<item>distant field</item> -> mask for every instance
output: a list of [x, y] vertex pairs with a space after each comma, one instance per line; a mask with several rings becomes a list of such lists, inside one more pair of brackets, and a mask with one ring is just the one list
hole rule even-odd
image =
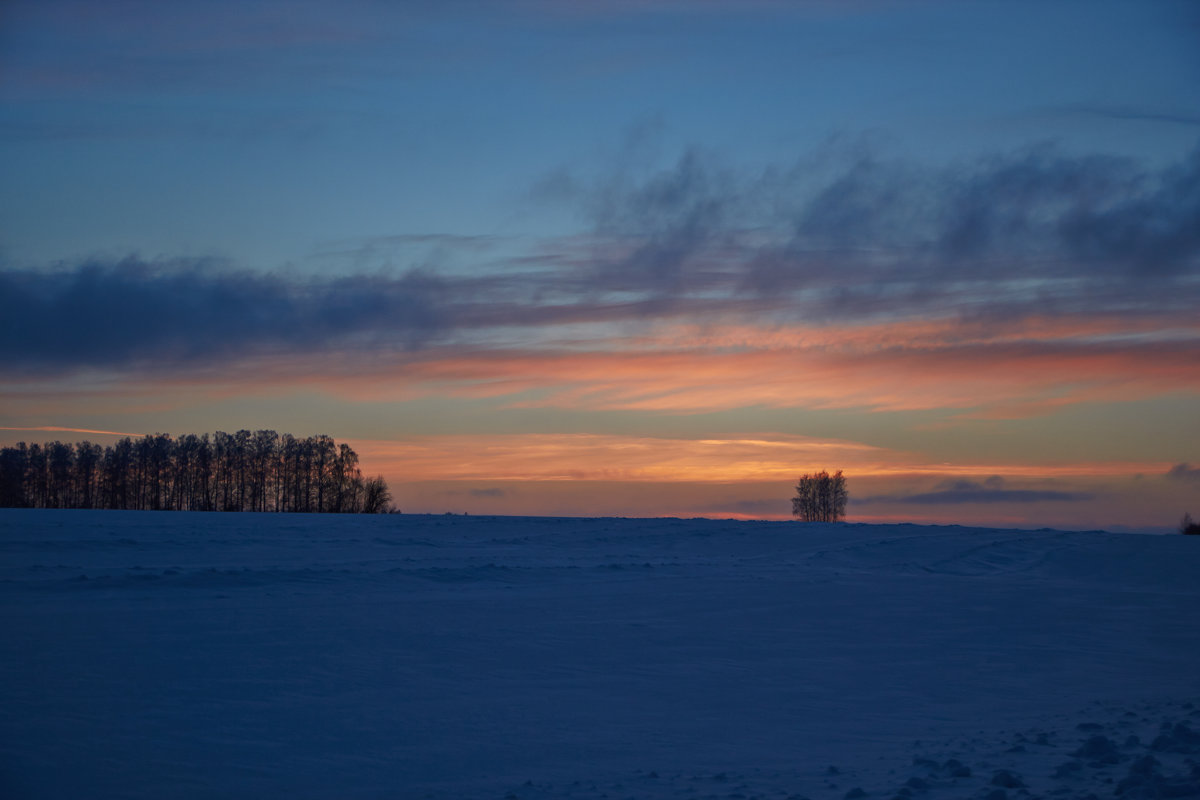
[[674, 520], [295, 515], [0, 510], [0, 794], [6, 797], [251, 798], [844, 798], [860, 787], [869, 797], [1047, 796], [1098, 797], [1200, 796], [1200, 537], [929, 527]]

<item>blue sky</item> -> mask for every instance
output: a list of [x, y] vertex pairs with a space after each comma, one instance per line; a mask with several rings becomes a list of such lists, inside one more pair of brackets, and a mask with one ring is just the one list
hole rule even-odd
[[[819, 442], [859, 469], [869, 507], [894, 518], [969, 519], [1087, 525], [1117, 516], [1133, 528], [1152, 511], [1133, 482], [1157, 474], [1154, 502], [1185, 508], [1197, 484], [1176, 466], [1199, 462], [1196, 300], [1200, 298], [1200, 9], [1188, 2], [794, 2], [92, 3], [15, 1], [0, 9], [0, 282], [6, 293], [0, 426], [149, 432], [266, 427], [354, 439], [381, 464], [409, 508], [600, 513], [747, 513], [788, 492], [786, 473], [821, 466]], [[541, 452], [554, 439], [557, 459], [594, 459], [603, 469], [505, 470], [514, 453]], [[678, 499], [658, 510], [640, 484], [667, 480], [667, 463], [678, 472]], [[456, 435], [492, 438], [501, 462], [470, 456]], [[625, 469], [619, 455], [644, 445], [665, 460]], [[723, 477], [717, 439], [748, 451]], [[622, 487], [597, 506], [593, 482], [611, 477]], [[461, 489], [497, 478], [504, 491]], [[728, 501], [708, 502], [715, 485], [728, 486]], [[1093, 499], [1121, 495], [1102, 511]]]
[[609, 170], [638, 135], [648, 139], [641, 159], [668, 158], [683, 147], [705, 147], [751, 169], [783, 164], [841, 142], [938, 164], [1052, 140], [1071, 153], [1114, 153], [1165, 162], [1193, 146], [1198, 129], [1195, 7], [1185, 3], [644, 3], [347, 3], [10, 3], [3, 36], [6, 251], [22, 263], [91, 255], [100, 250], [224, 256], [258, 270], [304, 260], [329, 242], [399, 233], [543, 235], [571, 225], [526, 197], [541, 175], [565, 168]]

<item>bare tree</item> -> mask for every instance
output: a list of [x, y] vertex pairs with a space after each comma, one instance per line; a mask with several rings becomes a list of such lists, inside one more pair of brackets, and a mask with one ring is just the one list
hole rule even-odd
[[7, 447], [0, 450], [0, 506], [7, 507], [24, 507], [28, 505], [26, 474], [27, 469], [28, 453], [26, 445], [22, 442], [16, 447]]
[[46, 507], [72, 507], [73, 503], [72, 484], [75, 456], [73, 445], [54, 440], [42, 447], [46, 457], [47, 475], [47, 498]]
[[385, 513], [392, 498], [388, 488], [382, 476], [378, 476], [366, 480], [364, 487], [362, 513]]
[[75, 507], [89, 509], [96, 505], [99, 474], [99, 469], [102, 463], [103, 449], [100, 445], [84, 441], [76, 446], [75, 471], [73, 481], [75, 485]]
[[792, 499], [793, 515], [806, 522], [837, 522], [844, 519], [848, 495], [845, 478], [840, 470], [832, 476], [825, 470], [818, 473], [801, 475], [796, 486], [796, 494]]

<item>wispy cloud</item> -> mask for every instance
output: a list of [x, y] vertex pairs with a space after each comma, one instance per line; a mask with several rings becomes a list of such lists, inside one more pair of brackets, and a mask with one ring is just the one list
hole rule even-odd
[[[12, 2], [6, 7], [8, 43], [6, 60], [13, 66], [5, 82], [11, 91], [31, 89], [72, 93], [123, 88], [231, 88], [238, 80], [255, 82], [302, 70], [302, 77], [320, 78], [320, 67], [346, 62], [347, 46], [379, 41], [381, 17], [395, 19], [395, 14], [370, 13], [369, 3], [353, 3], [361, 13], [328, 14], [322, 2], [290, 2], [285, 10], [278, 2], [236, 3], [220, 0], [202, 4], [164, 4], [134, 0], [115, 0], [100, 5], [80, 0], [51, 0], [47, 2]], [[27, 48], [17, 35], [30, 30], [61, 45], [57, 50]]]
[[[848, 440], [777, 434], [746, 434], [716, 438], [682, 438], [604, 434], [560, 434], [526, 433], [424, 436], [397, 441], [357, 439], [350, 442], [363, 461], [402, 481], [479, 481], [485, 475], [487, 481], [625, 481], [657, 483], [688, 482], [713, 483], [793, 482], [799, 474], [837, 465], [854, 478], [903, 478], [942, 479], [934, 491], [1024, 491], [1002, 483], [1007, 480], [1050, 480], [1124, 476], [1164, 469], [1160, 464], [1137, 462], [1087, 462], [1047, 465], [987, 463], [943, 464], [914, 454]], [[970, 482], [988, 480], [976, 487]]]
[[61, 432], [123, 437], [141, 437], [146, 434], [91, 429], [74, 427], [54, 426], [10, 427], [0, 425], [0, 430], [4, 431], [23, 432], [52, 433]]
[[1049, 109], [1042, 113], [1090, 117], [1128, 121], [1156, 123], [1194, 127], [1200, 127], [1200, 115], [1190, 111], [1177, 111], [1151, 108], [1147, 107], [1088, 105], [1078, 104]]
[[[1200, 256], [1200, 201], [1194, 189], [1200, 178], [1200, 147], [1171, 167], [1149, 172], [1130, 159], [1104, 156], [1070, 157], [1046, 145], [936, 168], [881, 158], [862, 148], [830, 153], [824, 164], [809, 158], [752, 172], [736, 170], [698, 151], [688, 151], [673, 165], [646, 175], [603, 175], [590, 182], [579, 178], [559, 182], [563, 192], [573, 192], [599, 237], [625, 247], [597, 253], [595, 284], [609, 290], [699, 290], [736, 281], [749, 291], [808, 291], [840, 313], [878, 312], [886, 301], [900, 302], [903, 311], [954, 300], [1003, 309], [1005, 302], [980, 303], [984, 294], [999, 287], [1013, 301], [1097, 306], [1113, 302], [1116, 288], [1142, 301], [1185, 273]], [[804, 310], [819, 311], [813, 301]]]

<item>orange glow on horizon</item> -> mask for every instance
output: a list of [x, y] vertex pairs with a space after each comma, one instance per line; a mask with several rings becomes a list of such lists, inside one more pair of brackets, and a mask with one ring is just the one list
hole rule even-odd
[[1077, 403], [1126, 401], [1175, 391], [1200, 391], [1200, 369], [1180, 367], [1200, 362], [1200, 344], [1173, 342], [1144, 345], [1052, 344], [1012, 341], [1001, 343], [863, 348], [820, 345], [763, 349], [666, 349], [648, 344], [634, 351], [456, 350], [403, 355], [365, 365], [346, 360], [304, 365], [270, 364], [259, 372], [260, 387], [301, 385], [363, 402], [387, 402], [441, 395], [493, 400], [505, 406], [691, 413], [746, 407], [856, 408], [877, 411], [976, 409], [982, 416], [1009, 417], [1043, 413]]
[[[48, 426], [14, 429], [124, 436], [106, 428], [149, 425], [151, 420], [185, 419], [201, 430], [271, 427], [299, 434], [331, 433], [357, 450], [364, 473], [384, 475], [403, 509], [551, 515], [717, 516], [738, 519], [787, 519], [789, 486], [804, 472], [842, 469], [856, 486], [851, 498], [873, 497], [850, 512], [851, 521], [1033, 524], [1042, 524], [1141, 525], [1167, 513], [1167, 525], [1188, 509], [1194, 484], [1157, 477], [1190, 458], [1196, 432], [1187, 402], [1200, 396], [1200, 327], [1195, 322], [1047, 318], [996, 327], [950, 319], [865, 325], [638, 325], [636, 337], [527, 340], [525, 346], [443, 344], [422, 349], [261, 356], [156, 375], [101, 370], [6, 383], [6, 421], [21, 426], [50, 419], [94, 423], [94, 429]], [[907, 502], [949, 480], [979, 481], [998, 476], [1014, 490], [1006, 502]], [[1164, 415], [1152, 440], [1136, 441], [1146, 413]], [[1038, 488], [1065, 500], [1017, 504], [1016, 496]], [[837, 431], [837, 439], [760, 430], [773, 424], [790, 431]], [[717, 430], [740, 432], [705, 438], [707, 414], [722, 411]], [[1116, 427], [1089, 437], [1088, 420]], [[1033, 424], [1001, 421], [1050, 415], [1055, 418]], [[1178, 429], [1178, 444], [1162, 434], [1166, 424]], [[790, 416], [791, 409], [841, 412]]]
[[899, 452], [850, 441], [791, 436], [708, 439], [681, 439], [592, 434], [532, 434], [427, 436], [401, 441], [353, 440], [352, 445], [369, 471], [382, 473], [392, 481], [619, 481], [693, 483], [743, 483], [793, 480], [802, 473], [837, 468], [857, 478], [889, 478], [932, 477], [1093, 478], [1165, 473], [1172, 465], [1166, 462], [1095, 462], [1044, 464], [1020, 463], [931, 463], [917, 454]]

